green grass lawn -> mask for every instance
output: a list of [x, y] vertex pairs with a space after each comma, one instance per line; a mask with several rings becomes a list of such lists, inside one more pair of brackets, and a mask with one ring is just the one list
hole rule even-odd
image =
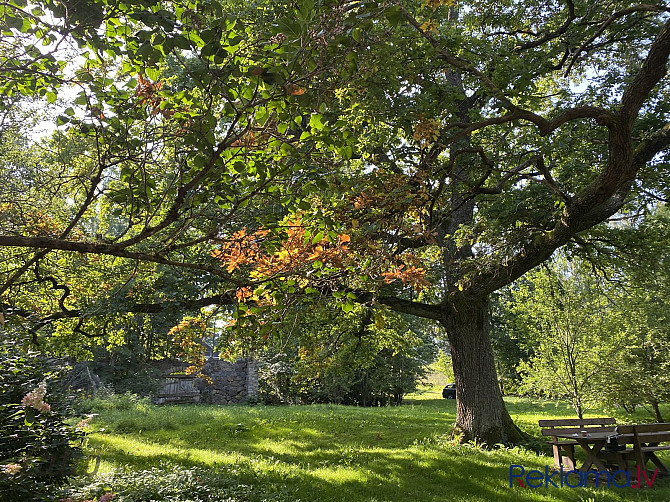
[[[542, 453], [520, 448], [485, 451], [473, 446], [454, 444], [449, 437], [455, 414], [455, 401], [442, 399], [436, 391], [413, 396], [401, 407], [362, 408], [331, 405], [287, 406], [180, 406], [158, 407], [141, 403], [122, 409], [101, 410], [93, 425], [96, 432], [88, 438], [87, 453], [102, 457], [101, 472], [125, 468], [129, 472], [158, 468], [166, 471], [194, 467], [204, 468], [231, 484], [245, 489], [234, 493], [230, 500], [377, 501], [523, 501], [548, 500], [587, 501], [670, 500], [670, 481], [657, 479], [652, 489], [611, 488], [526, 488], [509, 486], [509, 464], [521, 464], [527, 469], [541, 469], [554, 463], [548, 449]], [[545, 417], [571, 417], [575, 415], [567, 406], [521, 399], [508, 399], [508, 408], [517, 424], [529, 433], [538, 436], [537, 419]], [[650, 421], [648, 416], [618, 417], [627, 421]]]

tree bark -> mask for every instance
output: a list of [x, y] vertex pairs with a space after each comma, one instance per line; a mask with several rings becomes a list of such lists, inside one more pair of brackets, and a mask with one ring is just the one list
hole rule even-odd
[[489, 297], [461, 299], [445, 307], [442, 323], [446, 329], [451, 347], [452, 360], [457, 394], [457, 414], [454, 433], [461, 436], [462, 441], [474, 440], [489, 447], [499, 444], [514, 444], [522, 441], [526, 437], [515, 425], [505, 407], [498, 381], [490, 335]]
[[657, 400], [652, 400], [651, 402], [654, 412], [656, 421], [663, 424], [664, 420], [660, 410], [659, 403]]

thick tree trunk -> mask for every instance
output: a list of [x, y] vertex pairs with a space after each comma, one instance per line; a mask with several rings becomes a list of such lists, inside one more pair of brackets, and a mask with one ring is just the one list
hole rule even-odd
[[442, 323], [446, 328], [451, 347], [453, 367], [457, 394], [457, 414], [454, 432], [462, 435], [463, 442], [472, 440], [491, 447], [497, 444], [510, 444], [522, 442], [525, 436], [514, 424], [505, 407], [498, 381], [489, 333], [490, 323], [488, 298], [468, 298], [447, 306]]

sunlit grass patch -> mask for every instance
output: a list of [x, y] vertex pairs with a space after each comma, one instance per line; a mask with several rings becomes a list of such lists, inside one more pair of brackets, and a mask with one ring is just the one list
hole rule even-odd
[[[510, 464], [541, 470], [554, 464], [552, 456], [525, 448], [503, 448], [487, 451], [471, 445], [458, 445], [449, 437], [455, 414], [455, 402], [433, 397], [427, 393], [411, 397], [403, 407], [361, 408], [328, 405], [294, 406], [179, 406], [116, 410], [102, 410], [94, 425], [100, 431], [90, 436], [88, 451], [103, 457], [102, 471], [125, 469], [138, 476], [153, 469], [203, 469], [213, 475], [212, 482], [235, 492], [235, 487], [247, 487], [236, 500], [369, 501], [442, 501], [447, 500], [480, 501], [583, 501], [670, 500], [670, 483], [657, 481], [658, 485], [649, 490], [623, 490], [595, 488], [557, 489], [553, 487], [533, 489], [509, 486]], [[518, 424], [529, 433], [539, 435], [538, 418], [575, 416], [565, 404], [514, 398], [508, 401], [508, 408]]]

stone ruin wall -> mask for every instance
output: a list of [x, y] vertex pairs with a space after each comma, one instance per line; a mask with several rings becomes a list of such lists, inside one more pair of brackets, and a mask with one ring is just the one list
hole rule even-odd
[[257, 362], [253, 360], [242, 359], [233, 363], [217, 359], [208, 359], [201, 372], [211, 379], [211, 383], [204, 379], [193, 375], [173, 374], [183, 372], [187, 365], [176, 361], [158, 361], [158, 366], [165, 378], [163, 387], [156, 396], [154, 401], [159, 404], [195, 403], [216, 404], [237, 404], [256, 397], [258, 393], [258, 375]]

